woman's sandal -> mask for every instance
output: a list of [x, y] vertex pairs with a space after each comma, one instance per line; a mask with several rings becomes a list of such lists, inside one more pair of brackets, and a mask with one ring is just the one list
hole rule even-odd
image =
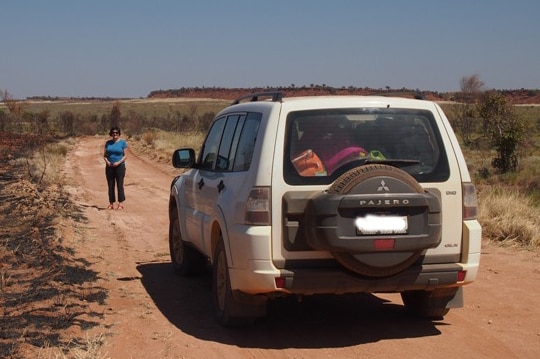
[[112, 203], [106, 208], [109, 209], [114, 209], [114, 205]]
[[124, 208], [125, 207], [121, 204], [119, 204], [117, 208], [117, 210], [123, 210]]

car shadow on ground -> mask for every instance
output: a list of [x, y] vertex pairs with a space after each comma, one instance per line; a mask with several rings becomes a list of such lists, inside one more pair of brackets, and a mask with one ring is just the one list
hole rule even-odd
[[420, 319], [409, 315], [401, 304], [397, 304], [369, 294], [342, 295], [338, 296], [331, 295], [307, 296], [300, 303], [295, 297], [290, 297], [269, 301], [267, 317], [258, 320], [252, 327], [231, 329], [222, 327], [215, 322], [213, 317], [211, 297], [211, 273], [191, 278], [183, 278], [174, 274], [170, 263], [140, 263], [137, 268], [142, 275], [141, 281], [158, 308], [169, 321], [183, 332], [201, 340], [217, 342], [247, 348], [279, 349], [290, 348], [338, 348], [393, 339], [435, 336], [441, 334], [437, 327], [446, 323]]

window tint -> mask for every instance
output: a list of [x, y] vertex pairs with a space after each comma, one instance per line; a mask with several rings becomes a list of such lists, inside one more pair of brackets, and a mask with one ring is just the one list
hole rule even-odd
[[241, 133], [245, 123], [245, 119], [246, 117], [247, 116], [243, 115], [239, 118], [234, 135], [232, 141], [229, 159], [229, 166], [228, 171], [229, 169], [231, 171], [235, 169], [233, 168], [236, 156], [236, 153]]
[[224, 117], [215, 121], [212, 126], [203, 145], [200, 159], [201, 169], [210, 170], [214, 168], [214, 165], [217, 159], [217, 155], [223, 130], [225, 124], [226, 118]]
[[233, 115], [228, 117], [224, 128], [216, 164], [216, 170], [224, 171], [231, 170], [232, 166], [232, 162], [234, 158], [231, 158], [231, 149], [236, 132], [241, 132], [237, 131], [240, 115]]
[[420, 181], [443, 181], [448, 178], [449, 170], [444, 148], [432, 113], [428, 111], [403, 109], [334, 109], [330, 110], [303, 111], [290, 113], [287, 120], [287, 131], [284, 173], [287, 182], [293, 184], [325, 184], [330, 183], [347, 170], [367, 162], [388, 163], [404, 170]]
[[249, 169], [251, 162], [261, 117], [261, 113], [250, 113], [248, 114], [237, 114], [221, 117], [214, 122], [209, 132], [202, 148], [200, 160], [200, 168], [205, 170], [228, 171], [244, 171]]
[[247, 116], [239, 138], [234, 158], [234, 164], [233, 171], [244, 171], [249, 169], [251, 163], [256, 141], [260, 123], [260, 120], [262, 116], [260, 113], [249, 113]]

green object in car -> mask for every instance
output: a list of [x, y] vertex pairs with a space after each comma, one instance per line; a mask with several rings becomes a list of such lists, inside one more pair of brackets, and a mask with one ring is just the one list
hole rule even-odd
[[386, 159], [386, 157], [380, 151], [376, 150], [373, 150], [369, 152], [370, 156], [370, 157], [375, 159], [382, 160]]

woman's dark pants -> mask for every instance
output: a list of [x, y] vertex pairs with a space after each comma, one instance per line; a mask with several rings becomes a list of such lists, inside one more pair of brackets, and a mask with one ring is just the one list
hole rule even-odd
[[109, 167], [107, 166], [105, 171], [108, 185], [108, 191], [109, 203], [115, 203], [115, 185], [117, 186], [118, 192], [118, 202], [122, 202], [125, 201], [124, 186], [124, 179], [126, 171], [125, 163], [123, 163], [116, 167]]

